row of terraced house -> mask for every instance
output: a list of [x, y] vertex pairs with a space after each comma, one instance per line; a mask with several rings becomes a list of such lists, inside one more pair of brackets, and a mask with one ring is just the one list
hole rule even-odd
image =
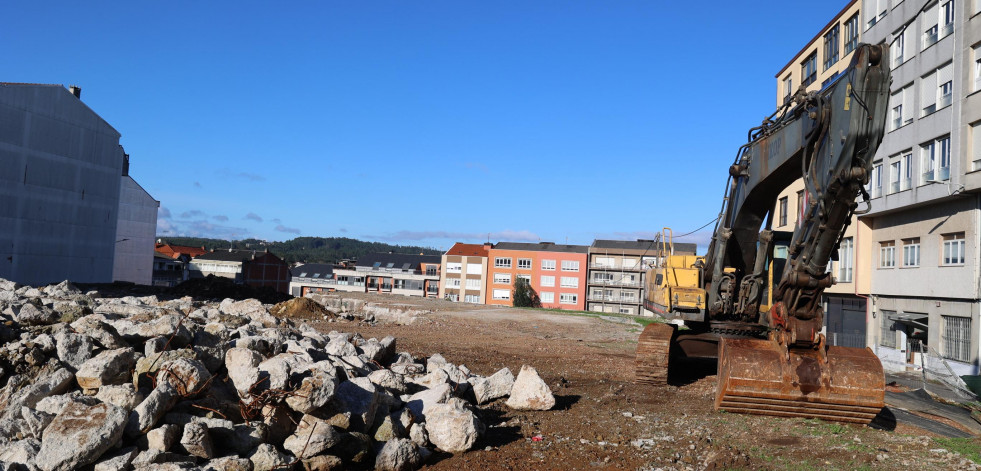
[[[533, 243], [505, 242], [481, 244], [456, 243], [443, 256], [387, 253], [370, 254], [354, 262], [338, 264], [303, 264], [292, 269], [290, 293], [295, 296], [327, 292], [368, 292], [439, 298], [464, 303], [511, 306], [515, 282], [519, 279], [527, 280], [538, 296], [542, 307], [569, 310], [585, 310], [640, 315], [642, 311], [645, 272], [656, 260], [656, 243], [649, 240], [626, 241], [614, 240], [595, 240], [591, 246], [560, 244], [545, 242]], [[696, 245], [675, 243], [675, 253], [695, 254]]]

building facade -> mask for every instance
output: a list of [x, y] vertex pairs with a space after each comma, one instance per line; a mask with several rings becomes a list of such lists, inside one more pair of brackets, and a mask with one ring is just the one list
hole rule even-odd
[[290, 274], [288, 265], [281, 259], [272, 253], [240, 249], [223, 249], [200, 255], [192, 259], [188, 266], [190, 278], [201, 278], [211, 275], [233, 279], [237, 283], [245, 284], [255, 288], [268, 287], [282, 293], [289, 293]]
[[153, 285], [154, 260], [157, 212], [160, 204], [129, 175], [123, 175], [120, 193], [118, 220], [115, 241], [115, 249], [112, 280], [130, 282], [143, 285]]
[[[0, 224], [0, 277], [26, 284], [41, 285], [68, 279], [77, 282], [112, 282], [113, 264], [125, 153], [119, 143], [120, 133], [80, 100], [80, 90], [74, 86], [71, 91], [59, 85], [0, 83]], [[152, 247], [146, 263], [152, 263]]]
[[342, 277], [349, 283], [343, 290], [338, 287], [338, 291], [358, 291], [347, 287], [360, 287], [362, 292], [424, 297], [437, 297], [439, 293], [441, 255], [425, 255], [386, 253], [372, 253], [361, 258], [351, 266], [343, 269], [335, 268], [336, 277], [339, 283]]
[[464, 302], [476, 304], [486, 304], [487, 293], [488, 254], [491, 244], [466, 244], [457, 242], [442, 257], [443, 276], [440, 281], [439, 297], [454, 302]]
[[863, 36], [868, 42], [891, 41], [892, 84], [887, 132], [875, 158], [871, 185], [872, 209], [860, 219], [870, 231], [856, 247], [872, 264], [870, 294], [875, 320], [870, 330], [869, 341], [888, 369], [902, 369], [921, 364], [920, 354], [928, 351], [943, 357], [957, 374], [978, 374], [980, 290], [979, 289], [979, 225], [981, 221], [981, 94], [981, 3], [976, 0], [921, 2], [880, 0], [863, 2]]
[[302, 297], [312, 293], [321, 294], [336, 291], [336, 283], [333, 272], [333, 265], [316, 263], [297, 265], [290, 270], [291, 276], [289, 294], [296, 297]]
[[[651, 240], [623, 241], [619, 240], [594, 240], [588, 250], [587, 290], [587, 310], [591, 311], [638, 315], [642, 315], [646, 288], [645, 279], [646, 271], [656, 261], [660, 248], [658, 242]], [[696, 244], [676, 244], [675, 249], [694, 256]]]
[[585, 302], [588, 247], [577, 245], [562, 245], [549, 242], [533, 243], [501, 242], [488, 249], [487, 299], [485, 304], [496, 305], [512, 305], [511, 298], [515, 281], [519, 277], [527, 279], [540, 298], [542, 307], [547, 308], [571, 310], [585, 310]]

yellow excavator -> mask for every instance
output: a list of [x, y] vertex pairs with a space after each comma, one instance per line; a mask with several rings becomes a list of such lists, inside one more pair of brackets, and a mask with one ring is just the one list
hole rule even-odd
[[[704, 257], [673, 255], [673, 238], [669, 230], [664, 231], [656, 264], [648, 274], [645, 307], [666, 318], [683, 321], [685, 328], [665, 322], [647, 325], [639, 340], [636, 361], [636, 378], [639, 383], [665, 384], [684, 359], [717, 358], [718, 386], [714, 408], [732, 412], [815, 418], [845, 422], [868, 423], [881, 411], [884, 401], [884, 377], [881, 363], [871, 350], [827, 345], [823, 333], [822, 293], [835, 282], [828, 268], [853, 214], [868, 212], [869, 196], [865, 189], [871, 174], [872, 160], [884, 133], [889, 90], [888, 44], [859, 44], [847, 69], [820, 91], [800, 90], [761, 125], [750, 130], [748, 142], [740, 148], [729, 173], [722, 210], [715, 224], [714, 234]], [[771, 229], [777, 195], [799, 178], [804, 180], [803, 202], [794, 232], [778, 232]]]

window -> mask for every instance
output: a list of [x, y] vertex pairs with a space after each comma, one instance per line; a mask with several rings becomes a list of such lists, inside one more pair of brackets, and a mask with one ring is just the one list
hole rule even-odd
[[954, 0], [949, 0], [941, 4], [940, 11], [940, 16], [939, 20], [942, 26], [939, 33], [939, 38], [942, 39], [952, 33], [954, 28], [954, 8], [955, 4]]
[[545, 287], [554, 287], [555, 285], [555, 277], [553, 276], [541, 276], [540, 279], [540, 286]]
[[971, 328], [970, 323], [971, 319], [966, 317], [942, 316], [944, 326], [944, 330], [942, 338], [943, 342], [943, 357], [963, 362], [971, 361], [970, 344]]
[[936, 154], [936, 142], [934, 141], [921, 146], [921, 178], [920, 185], [924, 185], [935, 180]]
[[446, 269], [447, 273], [461, 273], [462, 271], [462, 264], [460, 263], [456, 263], [448, 262], [446, 266]]
[[576, 277], [561, 277], [560, 282], [560, 287], [567, 288], [578, 288], [579, 284], [579, 279]]
[[[906, 35], [902, 29], [894, 33], [895, 41], [890, 53], [893, 55], [892, 60], [892, 67], [894, 68], [904, 63], [905, 59], [905, 53]], [[906, 31], [909, 31], [908, 27]]]
[[871, 186], [871, 197], [876, 198], [882, 196], [882, 165], [883, 164], [879, 163], [874, 165], [872, 173]]
[[446, 278], [446, 288], [459, 288], [461, 285], [461, 280], [458, 278]]
[[787, 226], [787, 213], [788, 197], [781, 197], [778, 202], [779, 208], [779, 218], [778, 227]]
[[614, 257], [596, 257], [595, 262], [597, 267], [606, 268], [613, 268], [617, 265]]
[[903, 239], [903, 267], [918, 267], [920, 259], [920, 239], [918, 238]]
[[796, 216], [798, 225], [803, 218], [804, 206], [804, 190], [797, 191], [797, 212]]
[[895, 241], [887, 241], [885, 242], [880, 242], [880, 249], [879, 268], [891, 268], [895, 267]]
[[943, 108], [951, 105], [952, 101], [952, 81], [949, 80], [944, 83], [940, 85], [939, 94], [940, 92], [939, 104], [939, 108]]
[[885, 310], [881, 310], [879, 316], [881, 320], [880, 345], [885, 347], [894, 348], [896, 347], [895, 321], [891, 318], [896, 315], [896, 311]]
[[622, 258], [621, 262], [624, 269], [638, 268], [638, 259], [634, 258]]
[[854, 245], [852, 237], [845, 237], [841, 242], [839, 247], [838, 276], [840, 282], [852, 282], [853, 275]]
[[848, 55], [850, 53], [857, 47], [859, 30], [858, 29], [858, 15], [857, 13], [845, 22], [844, 30], [845, 34], [844, 55]]
[[525, 269], [530, 270], [532, 267], [532, 261], [531, 259], [519, 258], [517, 261], [517, 268], [520, 269]]
[[512, 268], [512, 259], [508, 257], [495, 257], [495, 268]]
[[458, 302], [459, 300], [459, 295], [457, 294], [447, 294], [445, 295], [445, 299], [446, 299], [453, 302]]
[[541, 269], [543, 270], [547, 270], [554, 271], [556, 267], [556, 261], [554, 260], [544, 260], [543, 258], [541, 265]]
[[[973, 80], [974, 84], [973, 91], [981, 91], [981, 44], [980, 44], [973, 47], [973, 55], [974, 59], [973, 68]], [[981, 0], [975, 0], [980, 4], [981, 4]]]
[[525, 274], [517, 274], [515, 279], [525, 280], [530, 286], [531, 280], [531, 275]]
[[901, 191], [911, 188], [912, 184], [912, 153], [910, 152], [903, 155], [902, 159], [903, 177], [901, 181]]
[[834, 72], [827, 78], [821, 83], [821, 89], [824, 89], [837, 78], [839, 74], [838, 72]]
[[[981, 121], [974, 123], [970, 126], [970, 144], [971, 148], [969, 151], [969, 155], [971, 155], [972, 163], [972, 170], [981, 170]], [[981, 0], [978, 0], [980, 4]]]
[[574, 294], [560, 293], [560, 304], [577, 304], [578, 300], [578, 295]]
[[469, 303], [478, 304], [480, 303], [480, 299], [479, 295], [474, 295], [468, 294], [464, 296], [465, 303]]
[[826, 71], [839, 60], [839, 25], [835, 24], [824, 36], [824, 65], [824, 70]]
[[940, 38], [940, 14], [937, 3], [923, 11], [922, 20], [923, 29], [922, 44], [922, 49], [926, 49], [936, 43]]
[[890, 164], [889, 179], [889, 194], [896, 193], [900, 191], [900, 181], [902, 176], [901, 169], [901, 160], [898, 159]]
[[892, 107], [891, 114], [891, 131], [902, 127], [902, 115], [903, 105], [901, 102], [896, 104]]
[[783, 80], [784, 98], [784, 103], [789, 102], [793, 94], [793, 83], [791, 75], [787, 75]]
[[895, 130], [913, 122], [913, 111], [915, 107], [913, 103], [913, 88], [912, 84], [908, 84], [907, 86], [892, 93], [889, 101], [891, 106], [890, 115], [890, 130]]
[[937, 77], [936, 72], [932, 72], [921, 78], [921, 91], [920, 95], [921, 107], [921, 116], [925, 116], [931, 114], [936, 111], [937, 107], [936, 103], [937, 87]]
[[816, 52], [812, 52], [801, 64], [802, 85], [807, 86], [815, 82], [817, 77], [816, 57]]
[[965, 262], [965, 235], [962, 231], [961, 233], [946, 234], [942, 236], [943, 240], [943, 252], [942, 265], [963, 265]]
[[541, 292], [540, 295], [540, 301], [544, 304], [549, 304], [554, 303], [554, 293], [552, 292]]
[[511, 284], [511, 274], [507, 273], [494, 273], [494, 284]]
[[950, 176], [950, 136], [945, 136], [938, 140], [939, 145], [940, 159], [940, 164], [938, 171], [937, 179], [943, 181], [949, 180]]
[[933, 113], [940, 109], [950, 105], [952, 101], [952, 64], [948, 63], [922, 77], [921, 78], [921, 87], [922, 115], [925, 116]]
[[482, 264], [478, 263], [468, 263], [466, 266], [467, 274], [482, 274], [483, 270]]
[[509, 289], [494, 289], [492, 293], [492, 298], [495, 300], [509, 300], [511, 293]]
[[563, 260], [561, 263], [561, 271], [579, 272], [579, 261], [573, 261]]
[[466, 287], [467, 289], [478, 290], [481, 288], [481, 281], [480, 279], [476, 279], [468, 278], [466, 281]]
[[880, 20], [884, 18], [888, 13], [889, 0], [865, 0], [864, 7], [866, 11], [866, 29], [870, 28], [876, 24]]

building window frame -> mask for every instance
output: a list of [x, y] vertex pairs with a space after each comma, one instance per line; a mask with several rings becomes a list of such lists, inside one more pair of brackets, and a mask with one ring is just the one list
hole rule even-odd
[[858, 22], [859, 24], [859, 13], [855, 13], [852, 17], [846, 20], [844, 30], [845, 32], [844, 55], [850, 54], [857, 47], [859, 35]]
[[555, 287], [555, 276], [547, 275], [541, 275], [540, 278], [540, 287]]
[[517, 259], [517, 268], [523, 270], [531, 270], [532, 268], [532, 259], [528, 258], [521, 258]]
[[880, 331], [880, 337], [879, 344], [884, 347], [893, 348], [897, 347], [895, 328], [895, 321], [890, 318], [891, 315], [895, 315], [897, 311], [891, 310], [880, 310], [879, 316], [881, 317]]
[[804, 87], [808, 86], [817, 80], [817, 51], [814, 51], [801, 62], [801, 82]]
[[895, 241], [880, 241], [879, 268], [882, 269], [893, 268], [896, 266], [895, 253]]
[[567, 260], [561, 260], [561, 271], [570, 272], [580, 272], [580, 266], [579, 261]]
[[556, 268], [556, 260], [552, 259], [543, 259], [541, 262], [541, 269], [547, 271], [554, 271]]
[[944, 329], [942, 337], [943, 349], [943, 357], [949, 359], [962, 362], [969, 362], [971, 358], [971, 318], [958, 316], [942, 315]]
[[495, 257], [495, 268], [512, 268], [512, 257]]
[[824, 36], [824, 59], [823, 63], [825, 72], [826, 71], [831, 68], [839, 59], [839, 45], [840, 41], [839, 34], [839, 24], [836, 23]]
[[494, 273], [493, 278], [493, 284], [497, 284], [510, 285], [512, 280], [511, 273]]
[[778, 227], [782, 227], [787, 225], [788, 196], [784, 196], [779, 199], [778, 204]]
[[853, 282], [854, 262], [854, 239], [851, 237], [844, 237], [839, 246], [838, 277], [840, 282]]
[[920, 266], [920, 237], [904, 239], [903, 240], [902, 268], [915, 268]]
[[560, 298], [559, 303], [561, 304], [574, 305], [578, 303], [578, 295], [571, 293], [560, 293]]
[[966, 255], [966, 241], [964, 232], [942, 234], [941, 257], [941, 266], [961, 266], [965, 265]]

